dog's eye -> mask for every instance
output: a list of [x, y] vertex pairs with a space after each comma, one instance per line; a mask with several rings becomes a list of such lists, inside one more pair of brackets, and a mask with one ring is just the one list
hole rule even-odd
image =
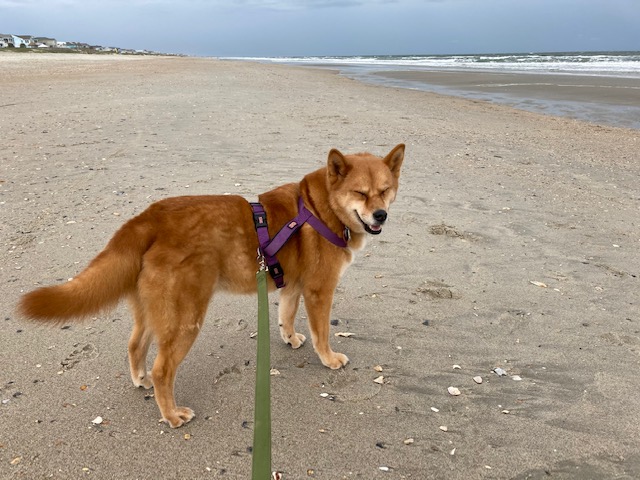
[[385, 196], [386, 194], [389, 190], [389, 188], [386, 188], [380, 192], [380, 196]]
[[367, 197], [369, 196], [365, 193], [360, 191], [357, 191], [353, 192], [365, 199], [369, 198]]

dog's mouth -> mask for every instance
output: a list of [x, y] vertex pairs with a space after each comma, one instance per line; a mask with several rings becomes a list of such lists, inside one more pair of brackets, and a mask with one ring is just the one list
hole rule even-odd
[[364, 221], [360, 216], [356, 210], [355, 212], [357, 217], [363, 226], [366, 232], [370, 234], [377, 235], [381, 233], [382, 231], [382, 225], [380, 224], [375, 224], [371, 225]]

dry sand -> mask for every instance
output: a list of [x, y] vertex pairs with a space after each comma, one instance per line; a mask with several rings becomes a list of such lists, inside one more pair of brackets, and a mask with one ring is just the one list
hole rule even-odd
[[[482, 102], [361, 84], [322, 70], [200, 59], [2, 54], [0, 58], [0, 236], [0, 308], [0, 478], [239, 478], [250, 478], [253, 406], [256, 297], [219, 296], [212, 303], [203, 332], [178, 373], [177, 400], [196, 409], [195, 421], [175, 431], [159, 423], [156, 403], [129, 381], [125, 348], [131, 324], [125, 305], [90, 323], [52, 329], [23, 322], [12, 313], [19, 294], [38, 285], [57, 283], [73, 276], [98, 252], [121, 223], [157, 199], [184, 194], [239, 193], [252, 200], [259, 192], [300, 177], [323, 164], [330, 148], [383, 154], [399, 142], [408, 144], [400, 191], [383, 235], [373, 238], [343, 279], [335, 300], [331, 343], [353, 361], [342, 371], [323, 368], [309, 344], [295, 352], [280, 342], [274, 320], [278, 295], [272, 295], [272, 366], [281, 372], [272, 378], [273, 468], [284, 472], [284, 479], [375, 479], [640, 478], [640, 400], [637, 377], [640, 355], [639, 276], [640, 272], [640, 132], [528, 113]], [[350, 338], [333, 338], [340, 330], [356, 334]], [[454, 398], [446, 390], [452, 385], [462, 392]], [[508, 373], [501, 378], [491, 371], [498, 366]]]

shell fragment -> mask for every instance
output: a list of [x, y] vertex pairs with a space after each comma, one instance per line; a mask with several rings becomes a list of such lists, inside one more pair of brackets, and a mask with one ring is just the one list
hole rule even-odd
[[459, 389], [455, 387], [451, 386], [452, 387], [448, 387], [448, 393], [453, 396], [459, 396], [461, 393]]

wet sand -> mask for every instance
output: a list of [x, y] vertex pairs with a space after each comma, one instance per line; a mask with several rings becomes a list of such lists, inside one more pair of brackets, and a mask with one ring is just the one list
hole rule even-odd
[[[0, 478], [250, 478], [256, 319], [256, 297], [216, 296], [199, 338], [178, 372], [177, 401], [196, 410], [196, 419], [177, 431], [158, 423], [159, 412], [148, 392], [132, 387], [125, 358], [131, 320], [125, 305], [87, 323], [48, 329], [16, 318], [13, 308], [22, 291], [72, 278], [103, 247], [118, 226], [156, 200], [175, 195], [236, 193], [253, 200], [259, 192], [290, 182], [323, 165], [330, 148], [384, 154], [401, 141], [408, 145], [399, 194], [383, 233], [372, 240], [344, 276], [334, 300], [332, 346], [352, 359], [347, 368], [333, 372], [322, 366], [309, 344], [295, 352], [280, 341], [275, 320], [277, 293], [271, 296], [271, 365], [281, 373], [272, 377], [273, 465], [287, 479], [531, 479], [640, 478], [640, 397], [636, 395], [640, 348], [639, 283], [640, 255], [638, 131], [530, 113], [491, 103], [357, 82], [324, 70], [201, 59], [62, 56], [0, 56], [0, 239], [0, 355]], [[298, 317], [299, 331], [308, 335], [303, 310]], [[447, 393], [450, 386], [460, 389], [459, 397]], [[337, 332], [352, 332], [351, 338], [334, 337]]]
[[374, 78], [391, 85], [430, 90], [438, 93], [460, 95], [476, 99], [496, 102], [535, 112], [571, 117], [597, 123], [640, 129], [640, 79], [636, 78], [553, 74], [501, 73], [471, 71], [459, 72], [388, 71], [373, 73], [362, 78]]

